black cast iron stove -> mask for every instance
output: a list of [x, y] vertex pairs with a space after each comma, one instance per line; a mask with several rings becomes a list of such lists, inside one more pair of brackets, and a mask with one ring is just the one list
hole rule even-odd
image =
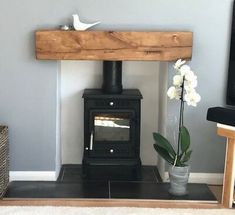
[[90, 169], [98, 167], [111, 167], [116, 166], [123, 168], [127, 167], [133, 171], [138, 178], [141, 166], [140, 153], [140, 112], [142, 95], [138, 89], [122, 89], [122, 61], [104, 61], [103, 80], [103, 84], [102, 89], [85, 89], [83, 96], [84, 100], [84, 143], [83, 166], [83, 172], [86, 177], [90, 177]]

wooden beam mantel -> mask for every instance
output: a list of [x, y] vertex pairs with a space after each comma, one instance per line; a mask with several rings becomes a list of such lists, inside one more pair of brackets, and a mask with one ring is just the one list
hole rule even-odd
[[180, 58], [186, 59], [190, 59], [192, 55], [192, 44], [193, 32], [147, 32], [117, 31], [51, 31], [45, 30], [36, 32], [36, 58], [42, 60], [144, 60], [169, 61], [173, 61]]

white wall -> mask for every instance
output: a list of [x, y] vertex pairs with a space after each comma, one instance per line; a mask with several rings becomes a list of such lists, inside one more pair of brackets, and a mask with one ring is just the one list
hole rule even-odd
[[81, 163], [83, 150], [83, 108], [84, 110], [82, 96], [84, 88], [95, 88], [100, 87], [102, 78], [101, 74], [102, 68], [102, 63], [97, 61], [62, 61], [61, 64], [61, 134], [62, 156], [62, 164], [72, 164]]
[[[83, 102], [82, 95], [84, 88], [100, 88], [102, 84], [102, 62], [82, 61], [62, 61], [61, 66], [61, 130], [62, 152], [62, 164], [81, 163], [82, 159], [83, 145]], [[138, 88], [141, 92], [143, 96], [141, 113], [142, 117], [141, 124], [141, 142], [140, 153], [143, 164], [147, 165], [156, 164], [157, 160], [156, 152], [153, 149], [152, 132], [158, 130], [158, 108], [159, 104], [158, 97], [159, 69], [159, 62], [123, 62], [123, 88]]]

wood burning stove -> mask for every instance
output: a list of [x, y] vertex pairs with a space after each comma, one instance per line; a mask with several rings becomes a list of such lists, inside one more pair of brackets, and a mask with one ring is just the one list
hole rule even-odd
[[[138, 89], [126, 89], [122, 90], [121, 88], [111, 85], [112, 89], [107, 89], [107, 83], [104, 83], [106, 89], [85, 89], [83, 96], [84, 100], [84, 143], [83, 166], [84, 175], [89, 177], [89, 171], [91, 167], [102, 166], [116, 166], [131, 167], [135, 172], [137, 177], [138, 177], [141, 165], [140, 154], [140, 112], [142, 95]], [[115, 68], [116, 63], [110, 67]], [[116, 80], [115, 74], [112, 78]], [[121, 86], [119, 80], [117, 85]], [[119, 62], [117, 67], [120, 67]], [[115, 81], [111, 82], [115, 84]], [[120, 78], [120, 73], [118, 75]], [[108, 68], [104, 66], [104, 68]]]
[[111, 165], [133, 166], [137, 172], [141, 165], [140, 156], [140, 101], [142, 96], [138, 89], [124, 89], [121, 94], [103, 94], [102, 89], [86, 89], [83, 94], [84, 102], [84, 146], [83, 165], [84, 173], [87, 174], [89, 166], [104, 165], [104, 166]]

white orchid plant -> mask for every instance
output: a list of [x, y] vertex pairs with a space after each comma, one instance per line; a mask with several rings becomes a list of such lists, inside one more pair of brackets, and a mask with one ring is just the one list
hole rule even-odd
[[201, 99], [200, 95], [196, 92], [195, 88], [197, 87], [197, 77], [188, 65], [186, 65], [186, 61], [180, 59], [174, 64], [174, 68], [176, 73], [173, 78], [173, 85], [168, 89], [167, 94], [170, 99], [175, 99], [180, 101], [180, 109], [179, 126], [178, 135], [177, 150], [175, 150], [168, 140], [159, 133], [153, 133], [153, 137], [155, 141], [154, 147], [157, 152], [170, 164], [174, 166], [185, 166], [189, 160], [192, 152], [190, 149], [190, 136], [188, 130], [184, 125], [184, 103], [186, 102], [188, 106], [192, 106], [196, 107], [198, 103]]

